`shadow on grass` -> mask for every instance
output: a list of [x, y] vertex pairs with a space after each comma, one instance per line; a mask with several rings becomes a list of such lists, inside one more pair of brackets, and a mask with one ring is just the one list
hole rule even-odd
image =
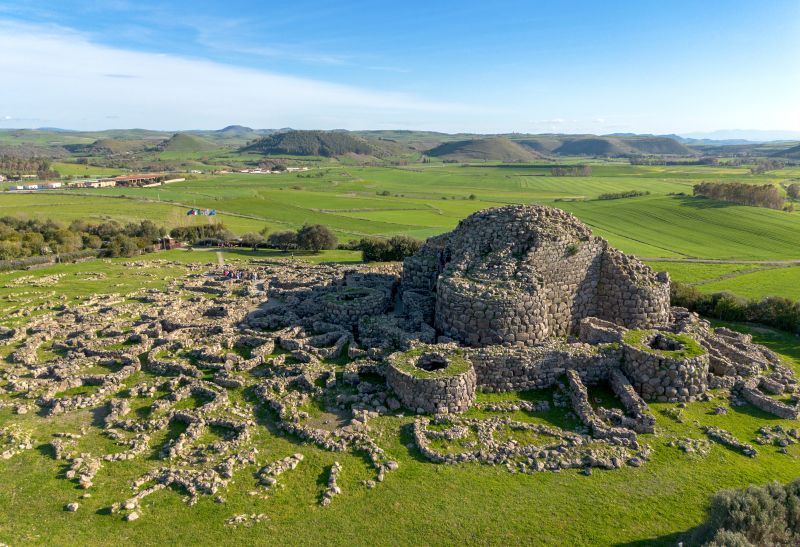
[[400, 428], [399, 433], [400, 442], [407, 450], [409, 455], [415, 460], [422, 463], [432, 463], [426, 458], [425, 458], [417, 446], [414, 439], [413, 430], [414, 424], [412, 423], [405, 424]]
[[646, 539], [628, 542], [614, 544], [615, 547], [637, 547], [668, 546], [673, 547], [677, 545], [693, 546], [702, 544], [709, 540], [709, 529], [707, 524], [702, 524], [694, 528], [684, 531]]

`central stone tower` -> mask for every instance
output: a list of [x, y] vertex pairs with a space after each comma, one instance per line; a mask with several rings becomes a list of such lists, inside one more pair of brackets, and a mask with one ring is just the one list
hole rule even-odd
[[403, 274], [403, 300], [433, 311], [433, 324], [443, 335], [472, 346], [502, 345], [533, 345], [575, 332], [581, 318], [598, 317], [629, 328], [644, 328], [666, 323], [669, 318], [669, 280], [666, 274], [656, 274], [646, 265], [614, 249], [571, 214], [550, 207], [514, 205], [480, 211], [461, 221], [453, 232], [429, 239], [417, 254], [405, 260]]

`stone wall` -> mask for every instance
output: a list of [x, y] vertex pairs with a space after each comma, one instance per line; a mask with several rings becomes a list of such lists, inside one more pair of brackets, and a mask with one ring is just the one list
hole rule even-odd
[[634, 344], [622, 341], [624, 355], [622, 369], [630, 380], [636, 390], [644, 399], [665, 402], [692, 401], [699, 395], [705, 392], [708, 386], [709, 358], [707, 353], [683, 358], [674, 355], [679, 349], [659, 349], [655, 340], [674, 341], [674, 335], [653, 331], [649, 331], [641, 337], [641, 343]]
[[418, 293], [433, 293], [435, 298], [434, 326], [445, 336], [474, 347], [501, 344], [505, 345], [532, 346], [555, 337], [562, 337], [576, 332], [580, 321], [585, 317], [596, 316], [629, 327], [651, 326], [666, 323], [669, 318], [669, 279], [664, 276], [658, 276], [643, 264], [609, 247], [606, 241], [596, 236], [573, 216], [560, 210], [546, 207], [516, 205], [481, 211], [463, 220], [453, 232], [429, 240], [418, 253], [404, 261], [402, 290]]
[[[433, 413], [456, 412], [463, 412], [469, 409], [475, 398], [476, 377], [474, 368], [455, 347], [439, 346], [430, 346], [428, 351], [397, 352], [388, 357], [389, 364], [386, 370], [386, 382], [405, 406], [417, 412]], [[428, 364], [445, 367], [429, 371], [424, 368]]]
[[353, 326], [357, 324], [362, 317], [368, 316], [381, 315], [387, 310], [390, 304], [390, 293], [380, 289], [365, 287], [349, 287], [342, 290], [326, 294], [322, 299], [322, 306], [323, 316], [325, 320], [338, 325]]
[[764, 411], [784, 419], [797, 419], [800, 415], [800, 409], [795, 405], [789, 405], [770, 397], [758, 388], [764, 379], [759, 377], [754, 377], [740, 383], [736, 386], [742, 397], [751, 404]]
[[494, 346], [467, 350], [467, 354], [475, 368], [478, 384], [486, 391], [504, 391], [538, 389], [550, 387], [568, 370], [575, 370], [585, 383], [592, 385], [608, 379], [610, 370], [620, 367], [622, 352], [617, 346], [590, 346], [586, 344], [567, 344], [554, 342], [543, 346], [509, 348], [501, 346]]
[[670, 314], [670, 287], [668, 274], [663, 272], [656, 275], [649, 267], [617, 250], [609, 247], [604, 254], [596, 295], [596, 303], [597, 317], [630, 328], [646, 328], [669, 323]]

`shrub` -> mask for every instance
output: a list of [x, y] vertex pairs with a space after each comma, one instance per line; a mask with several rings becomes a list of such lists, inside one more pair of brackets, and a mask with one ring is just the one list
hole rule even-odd
[[671, 305], [685, 307], [702, 315], [718, 319], [732, 321], [747, 321], [759, 323], [795, 333], [800, 333], [800, 303], [789, 299], [778, 297], [767, 297], [760, 300], [746, 300], [727, 293], [704, 294], [694, 287], [687, 285], [673, 282], [671, 286]]
[[572, 256], [576, 255], [579, 251], [580, 247], [578, 243], [570, 243], [566, 248], [566, 252], [568, 256]]
[[797, 480], [785, 486], [773, 482], [765, 486], [754, 486], [741, 490], [728, 490], [719, 492], [712, 498], [709, 510], [709, 527], [713, 539], [709, 545], [797, 545], [800, 540], [800, 481]]
[[395, 236], [387, 240], [378, 238], [365, 238], [360, 241], [359, 246], [362, 252], [362, 260], [366, 262], [373, 261], [400, 261], [407, 257], [417, 253], [423, 242], [407, 236]]
[[644, 196], [651, 194], [649, 191], [637, 191], [633, 190], [631, 191], [620, 192], [614, 193], [608, 193], [600, 194], [597, 199], [600, 200], [611, 200], [629, 198]]

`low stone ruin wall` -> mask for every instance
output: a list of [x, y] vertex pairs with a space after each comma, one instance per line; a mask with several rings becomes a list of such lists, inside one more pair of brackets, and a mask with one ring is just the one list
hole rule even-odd
[[792, 406], [772, 398], [761, 391], [759, 387], [763, 379], [758, 377], [754, 377], [740, 383], [736, 386], [742, 397], [751, 404], [764, 411], [784, 419], [797, 419], [800, 415], [800, 409], [796, 406]]
[[621, 416], [616, 420], [609, 415], [609, 419], [617, 425], [631, 429], [639, 433], [653, 433], [655, 429], [655, 418], [650, 412], [646, 403], [636, 391], [631, 383], [620, 369], [612, 369], [610, 373], [609, 382], [610, 386], [615, 394], [620, 400], [625, 410], [627, 415]]
[[591, 429], [593, 437], [603, 439], [615, 437], [618, 438], [636, 439], [636, 432], [622, 427], [611, 427], [604, 423], [594, 410], [589, 399], [588, 391], [576, 370], [568, 370], [566, 374], [568, 383], [568, 391], [573, 410], [583, 424]]
[[356, 325], [361, 317], [383, 314], [388, 308], [390, 304], [390, 298], [385, 290], [366, 287], [354, 287], [326, 294], [322, 299], [323, 315], [326, 321], [339, 325], [350, 326]]
[[[474, 368], [458, 349], [432, 345], [429, 349], [424, 348], [392, 354], [389, 358], [389, 364], [386, 370], [387, 383], [405, 406], [415, 411], [429, 413], [463, 412], [469, 409], [475, 398], [476, 380]], [[425, 370], [425, 366], [436, 366], [444, 368]]]
[[575, 370], [584, 382], [591, 385], [608, 380], [610, 371], [620, 366], [622, 352], [617, 346], [592, 346], [584, 344], [572, 344], [555, 343], [547, 345], [532, 347], [511, 347], [495, 346], [465, 350], [475, 369], [478, 383], [484, 390], [501, 392], [515, 390], [540, 389], [550, 387], [568, 370]]
[[679, 349], [667, 350], [651, 347], [657, 337], [666, 344], [680, 344], [674, 334], [654, 331], [630, 331], [630, 334], [636, 334], [641, 339], [634, 344], [623, 340], [624, 355], [622, 369], [633, 385], [635, 389], [644, 399], [665, 402], [694, 401], [696, 397], [705, 392], [708, 386], [709, 356], [705, 351], [697, 356], [679, 357]]

